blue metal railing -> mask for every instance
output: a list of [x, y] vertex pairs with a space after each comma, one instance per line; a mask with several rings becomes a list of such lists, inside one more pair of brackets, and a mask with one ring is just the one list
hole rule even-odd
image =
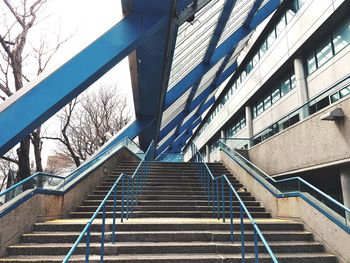
[[66, 190], [65, 187], [76, 178], [83, 176], [88, 173], [93, 169], [97, 167], [104, 161], [124, 146], [126, 147], [136, 154], [140, 154], [140, 150], [138, 147], [133, 141], [128, 138], [126, 138], [117, 144], [111, 147], [107, 151], [102, 151], [93, 156], [86, 161], [80, 166], [67, 175], [63, 176], [55, 175], [42, 172], [36, 173], [21, 181], [10, 187], [4, 191], [0, 193], [0, 203], [6, 204], [7, 203], [27, 190], [31, 191], [34, 189], [43, 189], [57, 192]]
[[285, 179], [277, 180], [267, 174], [261, 170], [244, 157], [221, 141], [219, 143], [220, 150], [224, 151], [228, 156], [245, 170], [257, 181], [265, 188], [277, 198], [294, 197], [299, 197], [303, 199], [343, 229], [350, 234], [350, 209], [348, 208], [320, 190], [300, 177], [293, 177]]
[[[245, 213], [253, 227], [254, 251], [255, 263], [259, 263], [259, 247], [258, 243], [260, 239], [271, 258], [272, 262], [276, 263], [278, 262], [274, 254], [263, 235], [254, 219], [253, 218], [237, 192], [229, 180], [226, 175], [214, 177], [197, 148], [193, 146], [195, 153], [193, 161], [198, 163], [198, 174], [201, 185], [207, 194], [208, 200], [208, 206], [212, 205], [212, 209], [213, 217], [222, 218], [224, 223], [226, 220], [226, 209], [225, 204], [226, 200], [225, 189], [225, 184], [229, 185], [229, 206], [230, 228], [230, 241], [233, 242], [234, 240], [233, 206], [233, 195], [236, 197], [239, 203], [240, 225], [240, 236], [241, 246], [242, 262], [244, 263], [246, 254], [245, 250], [244, 217], [244, 213]], [[221, 191], [221, 197], [219, 196]]]
[[137, 206], [139, 195], [142, 194], [142, 190], [150, 171], [150, 164], [154, 159], [154, 153], [155, 151], [154, 142], [152, 141], [147, 150], [142, 160], [141, 160], [134, 173], [131, 177], [123, 173], [118, 178], [113, 185], [84, 228], [63, 261], [61, 262], [65, 263], [68, 262], [80, 243], [85, 239], [86, 250], [85, 251], [85, 262], [89, 262], [90, 252], [90, 241], [91, 227], [95, 219], [102, 213], [101, 237], [100, 250], [100, 262], [104, 262], [105, 229], [107, 200], [112, 197], [113, 199], [112, 232], [112, 243], [115, 243], [117, 239], [116, 221], [117, 207], [117, 186], [121, 183], [120, 204], [120, 219], [123, 223], [124, 218], [127, 220], [132, 217], [135, 205]]

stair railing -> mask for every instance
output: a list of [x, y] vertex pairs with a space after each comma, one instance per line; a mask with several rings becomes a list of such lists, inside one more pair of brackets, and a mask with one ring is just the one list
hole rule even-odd
[[202, 156], [195, 146], [192, 147], [195, 151], [193, 161], [198, 164], [198, 176], [202, 187], [207, 194], [208, 206], [212, 206], [212, 210], [213, 218], [217, 217], [220, 221], [221, 217], [224, 223], [226, 220], [226, 209], [225, 204], [226, 200], [225, 189], [225, 184], [229, 186], [229, 207], [230, 229], [230, 241], [234, 242], [234, 225], [233, 196], [235, 196], [239, 203], [240, 235], [242, 263], [244, 263], [246, 254], [245, 247], [244, 213], [245, 213], [253, 227], [254, 253], [255, 259], [255, 263], [259, 263], [259, 238], [271, 258], [272, 262], [279, 263], [261, 231], [259, 227], [243, 202], [239, 194], [229, 180], [225, 174], [217, 177], [214, 177]]
[[299, 177], [294, 177], [277, 180], [267, 174], [237, 152], [229, 147], [220, 139], [219, 144], [220, 149], [228, 155], [228, 156], [245, 170], [258, 182], [266, 189], [277, 198], [294, 197], [299, 197], [303, 199], [308, 203], [319, 211], [325, 216], [336, 224], [348, 233], [350, 234], [350, 209], [345, 206], [303, 179]]
[[[80, 234], [70, 250], [62, 262], [64, 263], [69, 262], [69, 260], [72, 256], [80, 243], [84, 240], [86, 245], [85, 254], [85, 262], [89, 262], [90, 252], [91, 227], [95, 219], [102, 214], [100, 249], [100, 262], [104, 262], [104, 245], [106, 241], [105, 234], [106, 215], [107, 199], [113, 198], [112, 230], [111, 236], [114, 244], [117, 240], [117, 196], [120, 195], [120, 222], [123, 224], [124, 218], [127, 220], [132, 217], [135, 205], [137, 206], [139, 195], [142, 194], [143, 187], [150, 173], [150, 163], [154, 160], [155, 146], [153, 141], [152, 141], [143, 157], [132, 176], [129, 176], [124, 173], [121, 174], [115, 182], [94, 213]], [[121, 191], [119, 195], [117, 186], [121, 185]]]

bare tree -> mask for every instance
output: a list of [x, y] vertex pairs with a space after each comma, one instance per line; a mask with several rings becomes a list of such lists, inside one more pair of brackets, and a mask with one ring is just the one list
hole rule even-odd
[[97, 92], [84, 95], [78, 100], [76, 99], [66, 106], [58, 115], [61, 125], [61, 132], [59, 136], [43, 137], [44, 138], [58, 140], [63, 148], [59, 147], [59, 152], [70, 156], [78, 167], [81, 161], [85, 160], [90, 156], [102, 145], [106, 142], [106, 133], [113, 135], [123, 128], [129, 121], [131, 117], [125, 98], [119, 95], [115, 86], [109, 87], [101, 87]]
[[[29, 82], [29, 75], [38, 75], [42, 73], [48, 65], [54, 55], [60, 47], [67, 39], [61, 40], [58, 33], [57, 42], [53, 45], [49, 45], [44, 33], [35, 46], [28, 39], [28, 35], [37, 24], [39, 15], [48, 0], [24, 0], [18, 1], [0, 0], [4, 4], [3, 9], [4, 14], [2, 18], [0, 29], [0, 92], [1, 90], [0, 99], [4, 100], [23, 87], [25, 81]], [[18, 173], [17, 180], [22, 180], [30, 175], [31, 171], [30, 166], [30, 145], [33, 144], [36, 166], [36, 171], [42, 171], [41, 156], [42, 143], [41, 138], [41, 127], [38, 127], [32, 134], [27, 136], [20, 142], [20, 146], [17, 150], [17, 159], [15, 163], [13, 159], [6, 160], [18, 165]], [[24, 72], [27, 60], [32, 59], [28, 72]], [[35, 71], [33, 61], [37, 64]]]

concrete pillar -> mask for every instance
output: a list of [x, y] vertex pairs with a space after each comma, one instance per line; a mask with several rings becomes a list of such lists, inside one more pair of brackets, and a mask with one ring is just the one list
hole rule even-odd
[[[342, 191], [343, 198], [345, 207], [350, 208], [350, 167], [345, 167], [340, 170], [340, 175]], [[350, 221], [350, 213], [346, 213], [346, 218], [349, 223]]]
[[249, 148], [253, 146], [252, 144], [253, 130], [252, 112], [251, 108], [252, 107], [247, 105], [245, 108], [245, 113], [246, 125], [248, 132], [248, 138], [250, 138], [250, 140], [248, 144]]
[[205, 148], [206, 150], [207, 162], [210, 162], [210, 151], [208, 143], [205, 147], [207, 148]]
[[[307, 85], [304, 67], [302, 58], [295, 58], [294, 61], [294, 67], [296, 82], [296, 86], [298, 94], [299, 104], [300, 107], [309, 101], [309, 99]], [[299, 115], [300, 120], [304, 119], [310, 115], [309, 107], [307, 106], [306, 106], [300, 110]]]

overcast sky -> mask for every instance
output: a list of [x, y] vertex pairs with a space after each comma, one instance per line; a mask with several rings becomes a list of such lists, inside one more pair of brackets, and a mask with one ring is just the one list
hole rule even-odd
[[[56, 35], [61, 34], [61, 40], [71, 36], [68, 42], [63, 45], [55, 55], [48, 68], [47, 71], [51, 71], [63, 64], [68, 60], [87, 46], [119, 21], [122, 19], [121, 0], [48, 0], [46, 7], [42, 11], [39, 21], [42, 21], [30, 32], [29, 39], [34, 46], [36, 41], [44, 34], [49, 43], [51, 41], [56, 44]], [[116, 83], [118, 86], [118, 91], [126, 97], [131, 109], [133, 110], [133, 105], [128, 60], [125, 59], [93, 85], [88, 90], [97, 88], [104, 84]], [[46, 140], [43, 145], [43, 149], [42, 153], [44, 166], [46, 165], [47, 156], [54, 153], [55, 146], [55, 142]], [[51, 133], [59, 128], [54, 116], [48, 123], [48, 133]], [[21, 0], [12, 0], [13, 3]]]

